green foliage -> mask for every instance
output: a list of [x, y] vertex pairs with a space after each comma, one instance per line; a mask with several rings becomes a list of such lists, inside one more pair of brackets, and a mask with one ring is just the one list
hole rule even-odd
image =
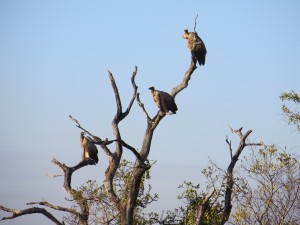
[[[181, 225], [182, 224], [187, 225], [196, 223], [196, 215], [197, 211], [203, 202], [207, 194], [207, 193], [204, 192], [200, 190], [200, 184], [193, 185], [191, 182], [187, 182], [185, 181], [182, 185], [178, 186], [184, 190], [182, 194], [177, 197], [184, 202], [185, 206], [180, 207], [180, 211], [182, 212], [183, 217]], [[205, 213], [205, 217], [203, 225], [218, 224], [221, 220], [221, 215], [222, 209], [221, 204], [217, 201], [215, 201], [217, 196], [217, 194], [210, 203]], [[210, 170], [210, 168], [207, 169]], [[211, 176], [213, 175], [212, 173]]]
[[[107, 195], [104, 184], [99, 185], [96, 181], [88, 180], [86, 183], [77, 188], [72, 197], [74, 198], [69, 200], [78, 202], [84, 199], [87, 200], [88, 207], [90, 216], [89, 219], [89, 223], [92, 224], [119, 225], [120, 221], [119, 214], [115, 207], [112, 203]], [[151, 178], [149, 170], [147, 171], [142, 179], [141, 186], [138, 197], [137, 204], [135, 211], [134, 218], [134, 225], [154, 225], [158, 219], [158, 215], [154, 213], [144, 213], [144, 208], [145, 208], [154, 201], [158, 201], [158, 195], [151, 193], [151, 185], [146, 185], [146, 182]], [[114, 181], [115, 192], [123, 202], [127, 199], [132, 177], [131, 174], [134, 164], [128, 161], [123, 160], [120, 164], [115, 176]], [[68, 216], [63, 219], [68, 224], [73, 225], [78, 224], [78, 220], [73, 214]], [[73, 205], [73, 209], [77, 209], [77, 205]]]
[[300, 188], [300, 176], [299, 172], [300, 168], [299, 158], [283, 150], [279, 150], [276, 146], [270, 145], [259, 150], [258, 152], [254, 151], [243, 160], [241, 168], [239, 170], [240, 174], [242, 175], [236, 184], [240, 191], [236, 197], [235, 204], [235, 209], [231, 219], [231, 224], [242, 225], [271, 224], [275, 225], [284, 224], [292, 224], [300, 220], [300, 218], [298, 206], [300, 202], [300, 198], [299, 194]]
[[298, 108], [297, 107], [300, 103], [300, 95], [296, 93], [296, 92], [292, 90], [291, 92], [285, 92], [280, 95], [280, 98], [285, 104], [282, 105], [282, 111], [285, 118], [287, 119], [288, 123], [296, 126], [299, 132], [300, 132], [300, 113]]
[[225, 177], [221, 175], [223, 172], [214, 163], [210, 162], [210, 164], [204, 169], [203, 169], [202, 173], [206, 178], [207, 182], [205, 188], [201, 188], [200, 184], [193, 184], [192, 182], [184, 181], [185, 182], [178, 187], [183, 190], [181, 194], [177, 198], [183, 202], [183, 206], [180, 207], [171, 211], [166, 211], [166, 215], [162, 215], [162, 217], [159, 224], [170, 224], [191, 225], [196, 224], [196, 220], [198, 211], [207, 195], [210, 190], [214, 189], [215, 191], [210, 200], [204, 215], [203, 225], [220, 224], [223, 216], [223, 199], [225, 191], [225, 186], [223, 183]]
[[[229, 224], [240, 225], [273, 224], [273, 225], [286, 224], [299, 224], [300, 218], [299, 207], [300, 201], [300, 197], [299, 193], [300, 189], [300, 165], [298, 157], [283, 150], [279, 150], [276, 146], [270, 145], [260, 149], [252, 149], [251, 153], [244, 157], [234, 175], [234, 182], [232, 199], [233, 209], [231, 216], [228, 222]], [[223, 224], [224, 208], [224, 199], [226, 187], [226, 172], [220, 168], [214, 163], [210, 161], [210, 165], [201, 172], [207, 179], [206, 187], [201, 188], [199, 184], [195, 184], [186, 181], [178, 187], [184, 190], [178, 197], [183, 203], [183, 206], [172, 211], [167, 211], [163, 219], [160, 219], [160, 224], [194, 225], [196, 222], [197, 213], [209, 191], [213, 188], [216, 190], [209, 202], [207, 210], [205, 211], [203, 225], [219, 224]]]

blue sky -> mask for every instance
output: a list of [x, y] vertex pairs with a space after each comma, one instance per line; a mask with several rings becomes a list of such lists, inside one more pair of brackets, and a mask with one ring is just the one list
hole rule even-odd
[[[51, 163], [52, 156], [69, 165], [73, 165], [79, 161], [81, 156], [79, 137], [80, 132], [68, 118], [69, 113], [77, 118], [86, 129], [103, 138], [113, 138], [111, 124], [116, 108], [113, 92], [108, 77], [108, 69], [113, 73], [118, 85], [124, 108], [128, 103], [132, 94], [130, 79], [134, 66], [139, 66], [136, 80], [142, 100], [151, 116], [158, 112], [148, 88], [152, 86], [168, 92], [181, 81], [190, 61], [190, 54], [186, 47], [186, 41], [181, 37], [184, 29], [193, 29], [195, 17], [198, 13], [197, 30], [204, 41], [208, 50], [206, 66], [197, 68], [188, 87], [175, 98], [179, 109], [176, 115], [166, 117], [156, 130], [149, 159], [157, 160], [152, 173], [153, 191], [160, 193], [161, 201], [154, 208], [173, 208], [177, 203], [178, 185], [185, 180], [200, 181], [200, 171], [208, 162], [208, 156], [224, 166], [229, 162], [229, 153], [224, 140], [227, 133], [234, 143], [238, 139], [229, 133], [228, 124], [235, 128], [253, 129], [252, 141], [263, 141], [268, 144], [274, 143], [291, 151], [299, 151], [299, 136], [282, 118], [280, 109], [281, 103], [278, 97], [282, 92], [293, 90], [300, 92], [299, 84], [300, 68], [300, 1], [186, 1], [182, 2], [166, 1], [122, 1], [14, 1], [2, 0], [0, 4], [0, 100], [1, 106], [0, 129], [0, 174], [1, 180], [0, 203], [13, 208], [24, 208], [26, 202], [45, 199], [63, 205], [62, 179], [51, 180], [44, 174], [61, 172]], [[124, 139], [136, 148], [140, 148], [146, 123], [143, 113], [135, 103], [130, 115], [121, 125]], [[94, 167], [85, 168], [74, 177], [74, 184], [79, 185], [87, 179], [95, 179], [102, 182], [108, 159], [100, 149], [100, 164]], [[40, 216], [30, 216], [1, 224], [22, 224], [26, 222], [51, 224]], [[127, 151], [124, 155], [127, 159], [134, 159]]]

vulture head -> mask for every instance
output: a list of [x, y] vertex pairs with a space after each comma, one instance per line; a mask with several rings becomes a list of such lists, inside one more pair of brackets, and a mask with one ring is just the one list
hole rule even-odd
[[182, 37], [185, 39], [188, 39], [189, 38], [189, 34], [188, 29], [186, 29], [185, 28], [184, 33]]
[[155, 91], [155, 89], [152, 85], [150, 88], [149, 86], [149, 90], [154, 91]]
[[80, 138], [81, 142], [82, 142], [84, 138], [84, 134], [86, 133], [82, 132], [81, 131]]
[[155, 90], [155, 88], [153, 86], [148, 89], [150, 89], [153, 96], [155, 102], [159, 109], [164, 113], [168, 114], [170, 110], [173, 114], [176, 114], [177, 108], [177, 106], [175, 102], [173, 97], [169, 94], [166, 92], [158, 90]]

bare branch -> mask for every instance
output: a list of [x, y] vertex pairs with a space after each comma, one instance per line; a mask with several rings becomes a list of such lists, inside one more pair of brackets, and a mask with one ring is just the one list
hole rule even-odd
[[63, 170], [64, 174], [64, 184], [63, 186], [66, 191], [72, 195], [73, 194], [75, 190], [72, 189], [71, 184], [71, 179], [73, 172], [74, 172], [79, 169], [88, 165], [94, 165], [94, 162], [91, 160], [85, 160], [81, 161], [76, 165], [73, 167], [69, 167], [64, 164], [63, 164], [54, 158], [53, 157], [52, 162], [58, 166]]
[[64, 175], [61, 174], [55, 174], [51, 175], [46, 173], [46, 177], [47, 176], [50, 178], [54, 178], [59, 177]]
[[138, 104], [146, 116], [148, 123], [152, 123], [153, 122], [146, 110], [143, 103], [141, 102], [140, 97], [140, 93], [137, 93], [137, 100]]
[[78, 121], [78, 120], [73, 117], [71, 116], [73, 115], [69, 115], [69, 118], [77, 124], [77, 126], [81, 127], [80, 126], [80, 125]]
[[122, 140], [120, 140], [123, 146], [131, 151], [141, 163], [143, 163], [143, 159], [142, 158], [136, 149], [126, 143]]
[[195, 19], [194, 30], [195, 34], [196, 32], [197, 22], [198, 14], [197, 15]]
[[[225, 200], [224, 211], [222, 222], [222, 224], [226, 224], [225, 223], [228, 219], [230, 215], [232, 207], [231, 202], [231, 198], [233, 190], [232, 190], [234, 182], [233, 177], [233, 171], [236, 164], [238, 160], [240, 155], [246, 146], [261, 146], [264, 144], [262, 143], [251, 143], [245, 144], [246, 140], [248, 137], [252, 132], [252, 130], [248, 130], [244, 135], [242, 132], [243, 127], [242, 127], [237, 130], [233, 130], [230, 126], [230, 129], [232, 133], [236, 133], [240, 138], [240, 142], [238, 147], [235, 153], [231, 158], [231, 161], [227, 169], [226, 176], [227, 181], [226, 184]], [[231, 147], [231, 142], [230, 144], [230, 149]], [[230, 141], [226, 140], [228, 141], [227, 143]]]
[[171, 95], [174, 99], [175, 98], [177, 94], [185, 88], [187, 88], [189, 81], [190, 80], [192, 75], [194, 71], [197, 67], [196, 64], [196, 60], [192, 58], [191, 63], [187, 71], [186, 72], [183, 80], [179, 85], [172, 89]]
[[103, 149], [107, 156], [111, 158], [112, 156], [113, 158], [113, 154], [112, 153], [106, 145], [109, 145], [110, 143], [106, 141], [102, 141], [102, 139], [97, 136], [94, 135], [90, 132], [84, 128], [79, 124], [78, 120], [73, 117], [70, 115], [69, 117], [74, 121], [75, 121], [77, 125], [76, 126], [80, 129], [84, 131], [86, 133], [94, 139], [90, 141], [92, 141], [95, 145], [96, 144], [100, 145], [102, 149]]
[[[79, 125], [76, 126], [81, 129], [93, 138], [87, 137], [90, 141], [101, 146], [102, 148], [109, 157], [112, 157], [113, 155], [109, 149], [106, 146], [114, 142], [119, 142], [125, 147], [131, 151], [133, 152], [133, 153], [137, 158], [139, 160], [142, 162], [143, 162], [141, 157], [137, 150], [125, 142], [126, 141], [114, 139], [109, 141], [108, 139], [103, 140], [100, 138], [96, 136], [95, 136], [87, 130], [82, 127]], [[128, 114], [129, 111], [135, 98], [136, 97], [133, 97], [129, 106], [126, 112]], [[134, 78], [136, 74], [136, 70], [135, 70], [132, 77], [133, 86], [135, 86], [134, 79]], [[79, 124], [78, 120], [73, 117], [70, 115], [69, 117], [78, 124]], [[133, 95], [136, 96], [136, 94]], [[135, 90], [137, 90], [136, 88]], [[137, 89], [137, 86], [136, 87]]]
[[117, 112], [112, 122], [113, 131], [115, 138], [116, 147], [115, 152], [110, 159], [109, 165], [106, 171], [105, 183], [105, 188], [108, 195], [110, 199], [117, 208], [119, 212], [124, 212], [126, 209], [115, 192], [115, 189], [113, 184], [113, 180], [116, 172], [119, 166], [123, 151], [123, 146], [127, 148], [133, 152], [136, 156], [138, 160], [142, 163], [142, 159], [136, 150], [132, 147], [124, 142], [121, 137], [120, 131], [118, 125], [120, 121], [121, 121], [128, 115], [131, 108], [137, 95], [137, 91], [138, 87], [135, 83], [135, 77], [137, 73], [137, 67], [135, 67], [135, 70], [132, 75], [131, 80], [133, 86], [134, 92], [128, 107], [126, 111], [122, 114], [122, 106], [121, 101], [116, 83], [112, 74], [109, 71], [109, 76], [114, 91], [117, 107]]
[[77, 125], [76, 126], [80, 129], [82, 130], [94, 139], [101, 139], [99, 137], [95, 136], [87, 130], [80, 125], [77, 119], [73, 117], [70, 115], [69, 116]]
[[129, 113], [136, 97], [137, 95], [138, 86], [136, 85], [135, 81], [135, 77], [137, 74], [137, 67], [136, 65], [132, 75], [131, 80], [134, 91], [132, 98], [127, 109], [123, 114], [123, 117], [126, 117]]
[[229, 147], [231, 159], [232, 159], [232, 150], [231, 141], [228, 140], [228, 136], [226, 136], [226, 140], [225, 140]]
[[[126, 141], [114, 139], [115, 140], [109, 140], [107, 139], [103, 141], [102, 140], [97, 142], [93, 141], [95, 140], [89, 139], [91, 141], [95, 144], [104, 145], [105, 145], [105, 146], [115, 142], [120, 142], [123, 146], [131, 151], [136, 156], [139, 161], [143, 162], [143, 161], [140, 155], [136, 149], [130, 145], [125, 142]], [[88, 136], [87, 138], [89, 138]]]
[[54, 158], [53, 158], [52, 162], [58, 166], [63, 170], [64, 174], [64, 182], [63, 186], [66, 191], [71, 195], [79, 206], [81, 211], [80, 213], [76, 214], [81, 222], [82, 225], [88, 225], [89, 208], [87, 203], [87, 199], [83, 197], [81, 192], [76, 190], [72, 189], [71, 185], [71, 181], [73, 172], [85, 166], [90, 165], [94, 165], [94, 161], [92, 160], [83, 160], [81, 161], [76, 165], [72, 167], [69, 167], [64, 164], [63, 164]]
[[113, 88], [115, 96], [117, 107], [117, 117], [120, 117], [122, 113], [122, 106], [120, 97], [116, 83], [112, 73], [109, 71], [108, 70], [110, 81], [111, 79], [111, 84]]
[[55, 205], [52, 204], [46, 201], [41, 201], [43, 202], [30, 202], [26, 204], [29, 205], [37, 205], [46, 206], [52, 209], [56, 209], [55, 210], [67, 212], [75, 215], [79, 217], [80, 217], [80, 212], [79, 214], [76, 210], [72, 209], [59, 206]]
[[115, 95], [117, 107], [117, 114], [115, 120], [116, 118], [118, 119], [117, 123], [124, 119], [129, 113], [131, 109], [137, 94], [137, 91], [138, 87], [135, 82], [135, 78], [137, 74], [137, 66], [135, 66], [133, 73], [131, 77], [131, 80], [134, 91], [133, 95], [129, 104], [125, 112], [123, 114], [122, 110], [122, 106], [120, 97], [117, 85], [116, 84], [115, 80], [112, 73], [109, 70], [109, 76]]
[[241, 139], [243, 136], [242, 132], [241, 132], [243, 128], [243, 127], [240, 128], [236, 130], [234, 130], [229, 126], [230, 129], [232, 133], [234, 133], [238, 134], [238, 135]]
[[43, 208], [35, 207], [29, 208], [22, 210], [13, 209], [7, 208], [1, 205], [0, 204], [0, 209], [4, 211], [12, 213], [12, 215], [8, 217], [4, 217], [0, 220], [4, 220], [13, 219], [17, 217], [29, 214], [33, 214], [37, 213], [42, 214], [52, 221], [53, 222], [58, 225], [62, 225], [65, 223], [62, 223], [58, 220], [50, 213], [45, 209]]
[[260, 146], [265, 146], [264, 142], [262, 141], [258, 143], [247, 143], [244, 145], [249, 146], [253, 146], [251, 147]]

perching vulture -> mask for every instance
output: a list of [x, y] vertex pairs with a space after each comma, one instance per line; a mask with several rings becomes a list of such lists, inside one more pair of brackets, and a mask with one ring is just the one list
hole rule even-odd
[[172, 114], [176, 114], [176, 112], [178, 109], [174, 99], [171, 95], [167, 93], [162, 91], [157, 90], [153, 87], [148, 88], [150, 89], [153, 96], [154, 100], [158, 107], [161, 111], [167, 114], [170, 110], [172, 113]]
[[193, 58], [194, 57], [195, 57], [199, 63], [200, 66], [205, 64], [205, 60], [207, 51], [204, 43], [198, 35], [197, 33], [193, 32], [188, 32], [188, 31], [186, 28], [184, 31], [183, 38], [188, 40], [187, 45], [187, 46], [191, 52]]
[[89, 139], [84, 136], [84, 132], [81, 132], [80, 141], [81, 139], [81, 146], [83, 150], [83, 160], [89, 160], [89, 159], [93, 160], [95, 164], [97, 164], [99, 160], [98, 159], [98, 152], [97, 148], [94, 143], [89, 140]]

